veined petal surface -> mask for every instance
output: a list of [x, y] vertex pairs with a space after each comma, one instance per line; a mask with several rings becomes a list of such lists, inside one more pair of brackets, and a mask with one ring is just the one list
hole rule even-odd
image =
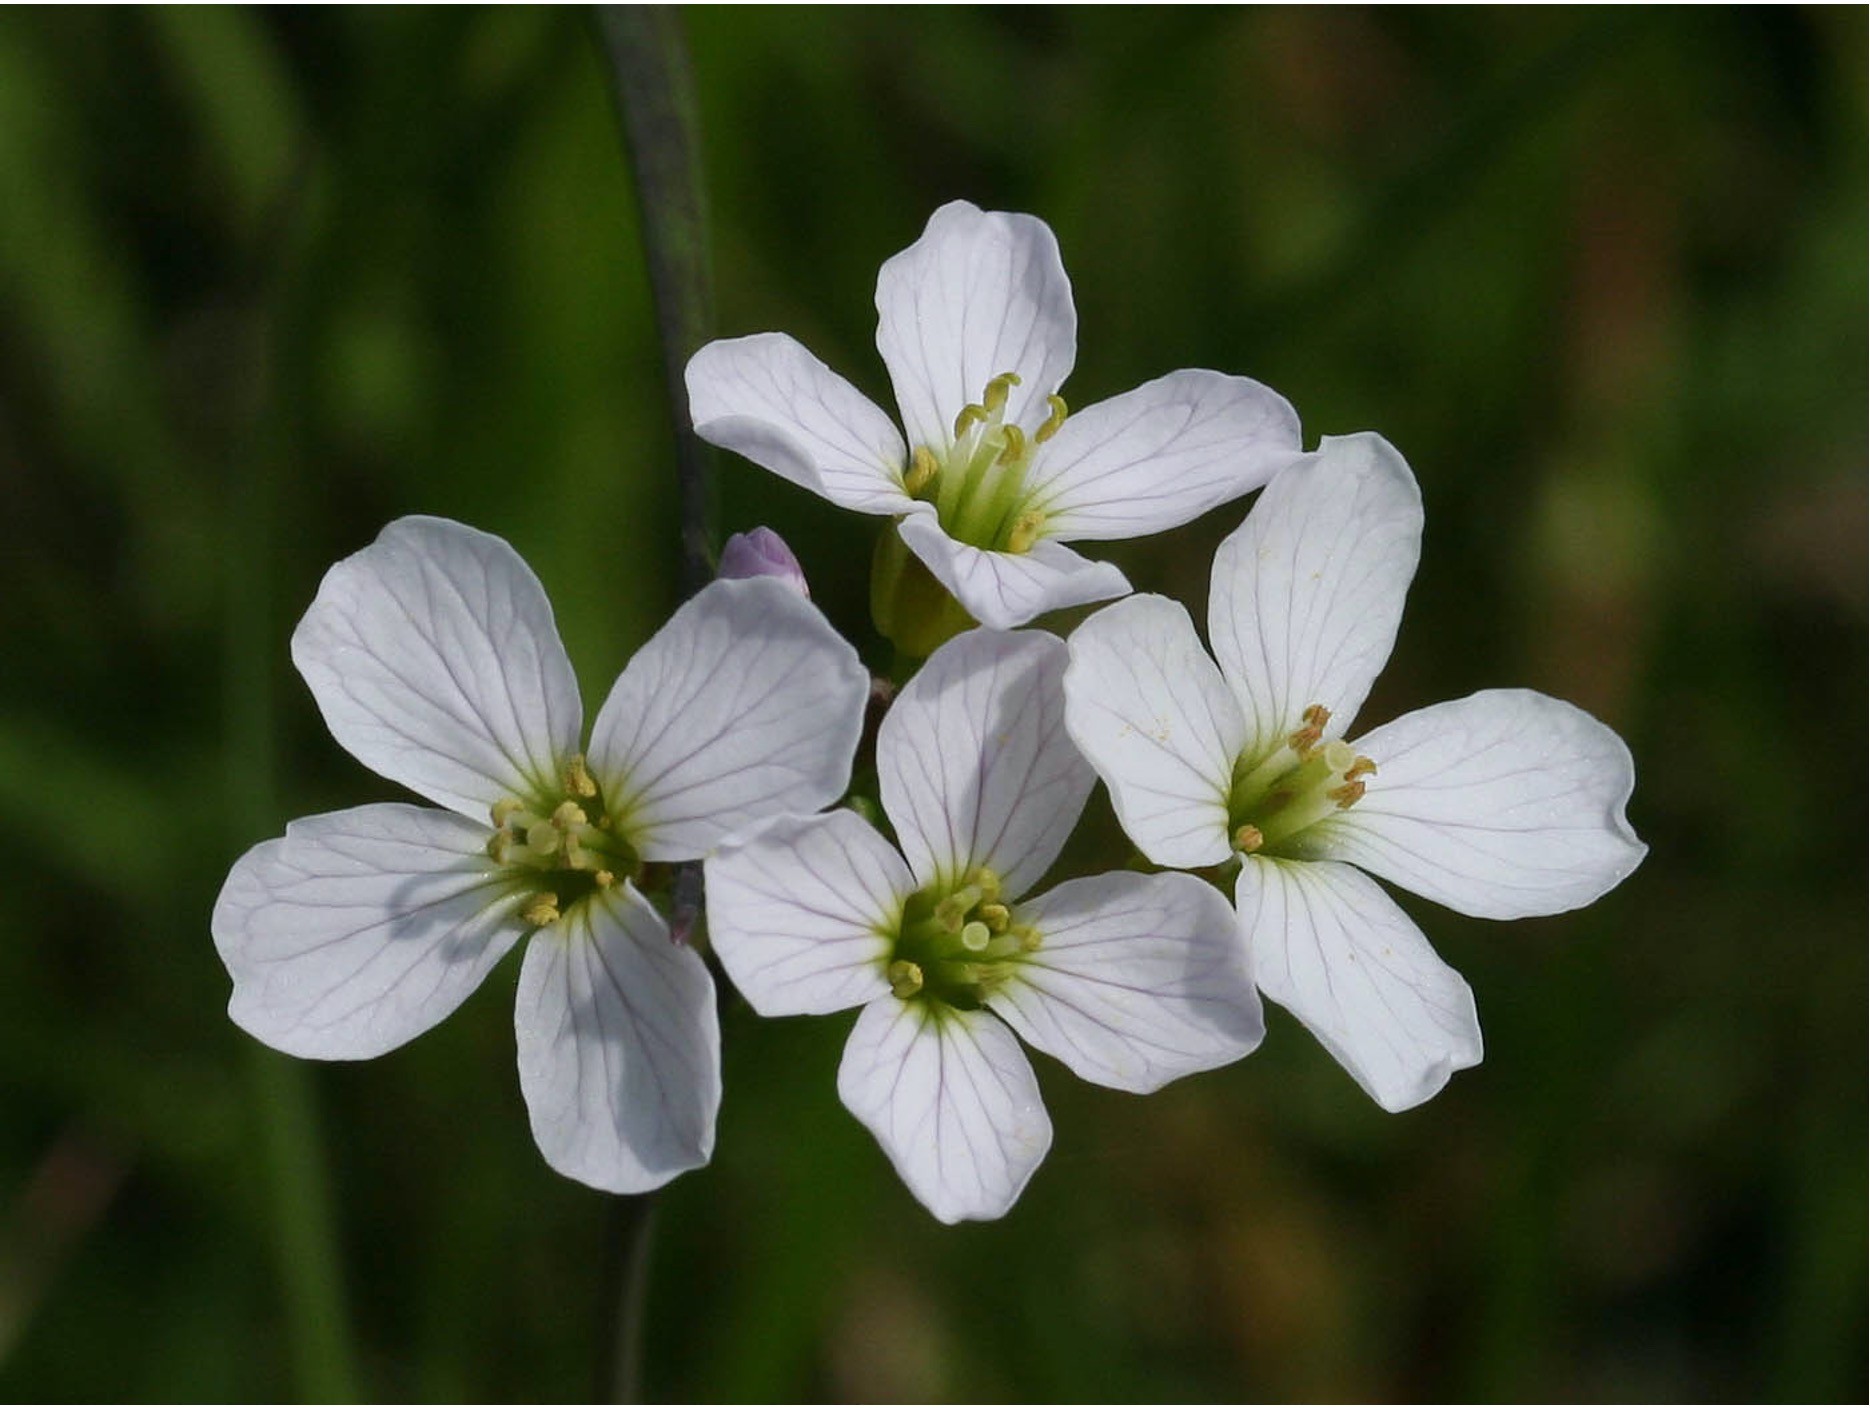
[[1404, 459], [1383, 438], [1369, 434], [1324, 438], [1318, 450], [1275, 476], [1240, 527], [1222, 543], [1213, 565], [1208, 626], [1216, 656], [1247, 717], [1253, 757], [1266, 755], [1297, 727], [1307, 706], [1320, 703], [1332, 712], [1327, 737], [1346, 732], [1393, 647], [1407, 589], [1419, 560], [1422, 514], [1419, 490]]
[[866, 821], [846, 810], [815, 817], [778, 819], [747, 839], [730, 840], [705, 861], [709, 931], [713, 947], [736, 986], [763, 1017], [829, 1013], [865, 1003], [890, 991], [884, 974], [894, 942], [889, 936], [915, 883], [904, 860]]
[[1039, 929], [1041, 948], [1020, 962], [1015, 975], [986, 1001], [1029, 1044], [1055, 1057], [1083, 1079], [1127, 1091], [1147, 1093], [1183, 1075], [1224, 1065], [1250, 1053], [1264, 1036], [1263, 1017], [1232, 909], [1219, 891], [1191, 875], [1115, 873], [1069, 881], [1019, 906], [1016, 918]]
[[211, 926], [217, 949], [235, 984], [228, 1012], [235, 1023], [270, 1046], [300, 1057], [361, 1060], [394, 1049], [439, 1023], [471, 994], [522, 934], [510, 889], [502, 884], [484, 850], [491, 830], [444, 811], [402, 804], [379, 804], [294, 821], [284, 837], [256, 845], [234, 865], [214, 907]]
[[985, 1011], [963, 1011], [884, 996], [865, 1006], [847, 1043], [838, 1074], [839, 1098], [873, 1134], [907, 1186], [932, 1214], [945, 1223], [999, 1218], [1011, 1207], [1050, 1147], [1053, 1132], [1030, 1063], [1009, 1028]]
[[1024, 553], [989, 551], [956, 541], [942, 528], [931, 510], [905, 516], [898, 527], [904, 542], [972, 616], [982, 624], [998, 630], [1012, 630], [1046, 613], [1125, 595], [1131, 588], [1126, 578], [1113, 564], [1088, 560], [1061, 543], [1042, 538]]
[[1218, 864], [1230, 856], [1228, 800], [1234, 765], [1248, 734], [1239, 707], [1217, 667], [1204, 650], [1186, 610], [1178, 602], [1156, 595], [1137, 595], [1098, 612], [1073, 632], [1065, 681], [1067, 723], [1076, 744], [1104, 780], [1126, 834], [1154, 863], [1186, 869]]
[[889, 371], [911, 446], [926, 445], [939, 452], [954, 443], [954, 421], [964, 405], [979, 401], [989, 380], [1007, 371], [1018, 374], [1022, 383], [1010, 389], [1005, 419], [1033, 433], [1049, 414], [1046, 398], [1063, 384], [1075, 360], [1076, 317], [1069, 284], [1052, 231], [1030, 215], [982, 211], [966, 201], [954, 201], [935, 211], [918, 241], [882, 264], [877, 283], [878, 348]]
[[1360, 802], [1302, 835], [1307, 854], [1347, 861], [1466, 915], [1502, 919], [1558, 913], [1591, 903], [1633, 871], [1646, 853], [1623, 813], [1634, 786], [1633, 759], [1619, 735], [1580, 708], [1531, 690], [1489, 690], [1408, 714], [1369, 733], [1355, 745], [1379, 765]]
[[1283, 861], [1249, 855], [1236, 882], [1237, 915], [1261, 992], [1296, 1016], [1384, 1109], [1397, 1113], [1428, 1100], [1445, 1085], [1453, 1071], [1476, 1065], [1482, 1057], [1481, 1035], [1471, 991], [1463, 978], [1437, 956], [1422, 933], [1375, 881], [1350, 866], [1331, 862]]
[[504, 540], [446, 519], [407, 516], [388, 525], [372, 545], [331, 567], [292, 639], [292, 655], [336, 740], [373, 771], [463, 815], [483, 821], [494, 802], [554, 785], [561, 760], [576, 748], [583, 718], [577, 685], [541, 584], [523, 560]]
[[775, 332], [708, 343], [690, 360], [684, 372], [696, 434], [846, 508], [865, 513], [901, 514], [910, 502], [900, 481], [907, 454], [900, 432], [882, 410], [790, 336]]
[[1026, 488], [1028, 502], [1045, 514], [1046, 535], [1063, 540], [1115, 539], [1145, 536], [1173, 528], [1261, 486], [1300, 454], [1300, 424], [1296, 413], [1284, 398], [1252, 379], [1202, 370], [1181, 370], [1071, 414], [1052, 440], [1036, 448]]
[[1018, 897], [1039, 880], [1064, 846], [1096, 778], [1066, 733], [1062, 681], [1067, 655], [1063, 641], [1046, 633], [972, 630], [939, 647], [900, 693], [880, 726], [876, 750], [882, 803], [916, 879], [922, 885], [953, 883], [977, 865], [997, 872], [1007, 898]]
[[869, 677], [854, 652], [813, 605], [775, 578], [713, 582], [685, 603], [621, 673], [594, 725], [588, 761], [632, 845], [648, 860], [698, 859], [731, 832], [772, 816], [815, 811], [842, 796], [849, 777], [869, 690]]
[[617, 1193], [645, 1192], [710, 1159], [721, 1092], [719, 1038], [712, 981], [698, 953], [672, 941], [666, 924], [629, 881], [596, 893], [554, 925], [535, 933], [522, 963], [515, 1014], [520, 1080], [536, 1142], [553, 1169], [593, 1187]]

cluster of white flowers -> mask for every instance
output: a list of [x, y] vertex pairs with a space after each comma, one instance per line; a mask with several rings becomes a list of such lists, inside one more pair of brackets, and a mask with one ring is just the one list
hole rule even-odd
[[[1291, 406], [1249, 379], [1185, 370], [1071, 415], [1058, 393], [1075, 357], [1075, 312], [1055, 241], [1043, 222], [953, 203], [878, 275], [879, 344], [908, 433], [793, 340], [776, 333], [710, 344], [689, 363], [688, 386], [698, 433], [845, 507], [895, 520], [878, 550], [872, 607], [902, 658], [922, 659], [875, 732], [882, 830], [838, 802], [850, 781], [872, 680], [812, 603], [796, 559], [767, 529], [731, 542], [718, 580], [679, 610], [621, 673], [585, 744], [572, 674], [539, 582], [503, 541], [439, 519], [404, 519], [329, 574], [292, 647], [335, 738], [370, 767], [448, 810], [385, 803], [303, 820], [236, 863], [214, 912], [213, 935], [234, 982], [232, 1018], [266, 1043], [302, 1056], [360, 1059], [404, 1043], [450, 1013], [526, 935], [516, 1016], [521, 1084], [541, 1151], [557, 1170], [610, 1191], [646, 1190], [708, 1160], [720, 1090], [719, 1036], [709, 969], [651, 903], [674, 862], [705, 860], [708, 930], [721, 965], [758, 1012], [771, 1016], [858, 1009], [837, 1086], [919, 1199], [943, 1221], [1003, 1215], [1044, 1157], [1052, 1133], [1021, 1038], [1089, 1081], [1138, 1093], [1245, 1056], [1262, 1040], [1261, 993], [1295, 1014], [1386, 1110], [1410, 1108], [1481, 1057], [1473, 994], [1367, 871], [1463, 913], [1497, 919], [1555, 913], [1589, 903], [1628, 875], [1645, 853], [1624, 818], [1634, 765], [1617, 735], [1575, 707], [1530, 691], [1497, 690], [1414, 712], [1348, 742], [1345, 734], [1394, 643], [1421, 542], [1421, 499], [1407, 464], [1380, 436], [1329, 437], [1307, 454]], [[1265, 492], [1213, 561], [1208, 652], [1180, 603], [1135, 595], [1091, 615], [1067, 640], [1023, 626], [1045, 612], [1128, 594], [1124, 576], [1063, 543], [1158, 533], [1263, 486]], [[1067, 878], [1042, 891], [1099, 777], [1131, 842], [1160, 872]]]

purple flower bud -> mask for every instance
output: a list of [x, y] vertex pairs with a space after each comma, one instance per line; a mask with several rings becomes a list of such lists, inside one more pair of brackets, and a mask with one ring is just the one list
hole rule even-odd
[[798, 560], [781, 537], [768, 527], [760, 526], [747, 532], [732, 535], [724, 546], [717, 571], [718, 579], [741, 579], [765, 576], [778, 578], [792, 586], [805, 598], [810, 599], [809, 587]]

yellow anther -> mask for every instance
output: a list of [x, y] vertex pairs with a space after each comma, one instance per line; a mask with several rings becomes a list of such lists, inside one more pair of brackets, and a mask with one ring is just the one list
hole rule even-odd
[[563, 779], [566, 792], [574, 797], [594, 798], [598, 792], [597, 785], [588, 772], [585, 759], [582, 754], [574, 754], [564, 769]]
[[989, 414], [985, 407], [975, 403], [968, 403], [957, 415], [954, 426], [954, 433], [957, 440], [961, 438], [973, 424], [986, 422], [989, 418]]
[[562, 832], [571, 832], [574, 828], [584, 826], [587, 822], [586, 813], [575, 803], [568, 800], [559, 805], [554, 811], [551, 818], [552, 824]]
[[548, 856], [556, 853], [563, 838], [562, 832], [550, 820], [536, 822], [527, 829], [526, 836], [527, 846], [542, 856]]
[[1357, 781], [1363, 776], [1375, 774], [1378, 770], [1376, 765], [1372, 759], [1360, 755], [1344, 773], [1344, 778], [1347, 783]]
[[1234, 848], [1244, 854], [1254, 854], [1265, 844], [1263, 834], [1257, 827], [1249, 823], [1239, 827], [1234, 835]]
[[977, 911], [978, 918], [995, 934], [1005, 933], [1010, 922], [1010, 912], [1006, 906], [996, 903], [983, 903]]
[[960, 933], [960, 941], [963, 947], [971, 952], [979, 953], [985, 951], [991, 939], [991, 933], [987, 925], [975, 919], [964, 925]]
[[1321, 704], [1313, 704], [1306, 707], [1301, 716], [1303, 722], [1321, 731], [1328, 724], [1331, 717], [1331, 711]]
[[609, 889], [616, 883], [614, 873], [607, 869], [598, 869], [593, 878], [596, 885], [599, 889]]
[[904, 477], [903, 486], [906, 493], [912, 497], [918, 495], [934, 481], [939, 472], [939, 462], [933, 452], [926, 446], [917, 446], [913, 453], [910, 466]]
[[998, 900], [1002, 887], [1002, 881], [996, 872], [985, 866], [974, 868], [967, 878], [971, 884], [979, 891], [980, 903], [992, 903]]
[[520, 911], [520, 915], [525, 923], [535, 926], [544, 926], [557, 921], [560, 917], [558, 896], [551, 892], [541, 892], [530, 897]]
[[923, 973], [918, 964], [907, 960], [896, 960], [889, 965], [886, 973], [893, 995], [902, 1000], [915, 996], [923, 987]]
[[933, 915], [941, 927], [952, 933], [959, 932], [969, 913], [983, 898], [982, 889], [977, 885], [968, 885], [952, 893], [937, 904]]
[[1045, 521], [1044, 515], [1036, 511], [1029, 511], [1019, 515], [1014, 521], [1007, 540], [1007, 551], [1015, 553], [1024, 553], [1029, 551], [1040, 537]]
[[1068, 414], [1067, 404], [1062, 397], [1054, 394], [1046, 398], [1050, 412], [1047, 418], [1034, 434], [1034, 443], [1043, 443], [1050, 439], [1062, 426]]
[[1023, 459], [1026, 452], [1025, 434], [1018, 425], [1007, 425], [1002, 428], [1003, 446], [996, 459], [1000, 464], [1014, 464]]
[[1341, 786], [1328, 790], [1325, 795], [1336, 803], [1339, 809], [1348, 809], [1364, 796], [1366, 788], [1364, 782], [1352, 780], [1346, 782]]
[[503, 829], [494, 833], [490, 838], [486, 848], [487, 853], [492, 860], [499, 864], [506, 863], [513, 834]]
[[523, 810], [523, 804], [515, 799], [508, 798], [497, 801], [491, 808], [491, 823], [497, 828], [504, 828], [512, 817]]
[[1034, 926], [1027, 924], [1013, 925], [1010, 931], [1011, 936], [1017, 940], [1022, 950], [1029, 953], [1039, 950], [1042, 943], [1042, 936]]
[[996, 376], [989, 381], [983, 393], [984, 408], [990, 413], [999, 411], [1005, 404], [1011, 388], [1021, 383], [1021, 378], [1015, 373], [1009, 371]]

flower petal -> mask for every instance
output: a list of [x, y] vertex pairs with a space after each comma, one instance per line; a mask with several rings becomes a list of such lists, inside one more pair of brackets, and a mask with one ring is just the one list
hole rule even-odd
[[867, 513], [900, 514], [910, 501], [900, 484], [907, 453], [897, 428], [883, 411], [794, 339], [784, 334], [770, 333], [710, 342], [689, 361], [685, 377], [696, 434], [848, 509]]
[[1071, 663], [1065, 677], [1067, 725], [1076, 744], [1104, 780], [1126, 834], [1156, 864], [1185, 868], [1219, 864], [1231, 855], [1228, 804], [1234, 765], [1246, 739], [1246, 723], [1218, 668], [1203, 649], [1185, 607], [1164, 596], [1138, 595], [1098, 612], [1076, 630], [1070, 640]]
[[504, 540], [448, 520], [408, 516], [390, 524], [372, 545], [331, 567], [292, 639], [292, 655], [336, 740], [373, 771], [478, 821], [501, 799], [555, 786], [559, 761], [577, 747], [582, 717], [578, 689], [542, 586], [518, 554]]
[[1359, 803], [1302, 834], [1307, 854], [1347, 861], [1466, 915], [1502, 919], [1558, 913], [1591, 903], [1631, 873], [1647, 852], [1623, 814], [1634, 785], [1633, 759], [1614, 731], [1574, 705], [1529, 690], [1492, 690], [1408, 714], [1362, 737], [1355, 746], [1379, 765]]
[[667, 925], [629, 881], [595, 894], [529, 943], [520, 974], [515, 1016], [520, 1081], [536, 1143], [554, 1170], [593, 1187], [622, 1194], [646, 1191], [709, 1161], [721, 1092], [719, 1036], [712, 981], [699, 954], [671, 940]]
[[1254, 975], [1263, 994], [1295, 1015], [1384, 1109], [1397, 1113], [1428, 1100], [1444, 1086], [1453, 1071], [1479, 1064], [1483, 1046], [1472, 994], [1464, 979], [1437, 956], [1422, 933], [1373, 880], [1350, 866], [1329, 862], [1282, 861], [1247, 856], [1235, 886], [1239, 921], [1250, 948]]
[[924, 886], [953, 883], [978, 865], [997, 872], [1007, 897], [1018, 897], [1038, 881], [1057, 856], [1075, 825], [1095, 778], [1065, 731], [1062, 681], [1067, 655], [1063, 642], [1043, 632], [1001, 633], [975, 629], [939, 647], [900, 693], [880, 726], [876, 749], [882, 802], [917, 881]]
[[736, 986], [763, 1016], [829, 1013], [865, 1003], [890, 991], [884, 975], [903, 901], [916, 887], [903, 858], [866, 822], [850, 811], [835, 811], [815, 818], [781, 818], [747, 839], [728, 841], [706, 861], [707, 908], [711, 943]]
[[1301, 453], [1298, 415], [1284, 398], [1255, 380], [1203, 370], [1182, 370], [1071, 414], [1053, 439], [1036, 449], [1026, 488], [1027, 502], [1044, 513], [1046, 536], [1063, 540], [1112, 539], [1146, 536], [1172, 528], [1258, 488]]
[[1192, 875], [1115, 873], [1069, 881], [1018, 907], [1016, 918], [1037, 928], [1042, 944], [986, 1002], [1029, 1044], [1061, 1060], [1084, 1080], [1137, 1093], [1148, 1093], [1183, 1075], [1224, 1065], [1251, 1053], [1264, 1034], [1262, 1013], [1232, 910], [1222, 893]]
[[911, 1192], [943, 1223], [1002, 1217], [1011, 1207], [1050, 1147], [1052, 1131], [1030, 1064], [1009, 1028], [983, 1011], [967, 1012], [884, 996], [865, 1006], [847, 1043], [838, 1076], [839, 1098], [873, 1134]]
[[995, 629], [1011, 630], [1045, 613], [1125, 595], [1131, 588], [1121, 571], [1112, 564], [1087, 560], [1059, 542], [1042, 539], [1024, 553], [986, 551], [955, 541], [942, 529], [932, 512], [923, 511], [904, 518], [898, 526], [903, 539], [920, 560], [976, 620]]
[[1264, 756], [1299, 726], [1305, 708], [1321, 703], [1333, 714], [1325, 735], [1336, 738], [1347, 730], [1393, 646], [1407, 588], [1419, 559], [1422, 514], [1419, 491], [1405, 461], [1382, 437], [1368, 434], [1324, 438], [1318, 451], [1277, 475], [1239, 529], [1223, 542], [1213, 564], [1209, 624], [1215, 655], [1247, 714], [1254, 757]]
[[732, 831], [779, 814], [813, 812], [843, 795], [869, 695], [869, 679], [856, 654], [813, 605], [773, 578], [713, 582], [684, 604], [635, 656], [620, 675], [594, 725], [589, 763], [628, 839], [647, 860], [686, 860], [700, 857]]
[[361, 1059], [383, 1054], [425, 1032], [459, 1006], [522, 935], [511, 894], [485, 854], [491, 830], [437, 809], [382, 803], [294, 821], [285, 836], [253, 847], [233, 867], [215, 904], [211, 924], [215, 945], [235, 984], [228, 1012], [235, 1023], [270, 1046], [304, 1058]]
[[1029, 215], [982, 211], [966, 201], [954, 201], [936, 210], [918, 242], [886, 261], [879, 271], [876, 300], [879, 316], [877, 344], [891, 377], [911, 445], [926, 445], [939, 451], [954, 443], [954, 420], [964, 405], [979, 402], [990, 379], [1009, 371], [1022, 379], [1009, 395], [1005, 418], [1032, 433], [1048, 415], [1046, 400], [1068, 377], [1075, 358], [1076, 317], [1069, 284], [1052, 231], [1042, 221]]

